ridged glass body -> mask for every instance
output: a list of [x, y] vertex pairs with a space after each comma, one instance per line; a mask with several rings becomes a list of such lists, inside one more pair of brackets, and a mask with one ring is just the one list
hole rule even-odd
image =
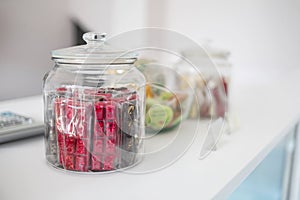
[[99, 172], [116, 170], [126, 168], [136, 164], [140, 160], [143, 149], [144, 124], [145, 82], [144, 77], [132, 64], [91, 65], [56, 63], [55, 67], [44, 77], [44, 118], [46, 129], [45, 133], [46, 155], [47, 161], [52, 165], [58, 168], [80, 172]]

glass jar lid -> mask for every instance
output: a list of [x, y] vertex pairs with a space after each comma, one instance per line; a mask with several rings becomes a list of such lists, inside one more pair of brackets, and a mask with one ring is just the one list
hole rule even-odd
[[118, 49], [111, 46], [107, 43], [106, 38], [106, 33], [102, 33], [88, 32], [83, 35], [83, 39], [87, 44], [83, 45], [66, 48], [56, 50], [52, 51], [52, 59], [59, 63], [74, 64], [131, 64], [135, 62], [137, 58], [137, 53], [129, 52], [123, 49]]
[[[205, 41], [201, 43], [203, 49], [199, 50], [200, 49], [185, 49], [182, 53], [183, 56], [190, 57], [194, 56], [199, 57], [207, 57], [208, 54], [211, 58], [229, 59], [227, 58], [230, 56], [230, 52], [229, 51], [225, 49], [219, 48], [211, 44], [212, 42], [209, 40], [205, 40]], [[204, 49], [205, 51], [202, 50]]]

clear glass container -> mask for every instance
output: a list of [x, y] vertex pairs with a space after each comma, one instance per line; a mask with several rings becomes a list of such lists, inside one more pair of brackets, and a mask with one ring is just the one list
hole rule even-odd
[[141, 59], [135, 63], [138, 69], [145, 75], [147, 83], [146, 86], [146, 114], [145, 121], [146, 133], [152, 133], [164, 132], [176, 128], [181, 122], [187, 118], [190, 111], [191, 105], [193, 101], [193, 96], [194, 82], [173, 69], [172, 65], [168, 66], [163, 66], [159, 64], [153, 60], [145, 60]]
[[53, 51], [52, 55], [55, 65], [53, 69], [45, 75], [43, 91], [44, 91], [44, 118], [46, 129], [45, 134], [46, 156], [48, 163], [55, 167], [67, 170], [82, 172], [100, 172], [116, 170], [130, 167], [138, 163], [141, 159], [143, 148], [145, 106], [145, 77], [133, 65], [137, 58], [136, 54], [115, 49], [107, 44], [105, 34], [93, 33], [86, 33], [82, 37], [88, 44]]
[[196, 49], [190, 49], [181, 53], [187, 59], [193, 62], [196, 68], [197, 67], [199, 71], [197, 72], [190, 67], [190, 64], [181, 61], [176, 64], [175, 67], [182, 74], [187, 76], [195, 81], [195, 93], [197, 98], [195, 98], [190, 111], [189, 116], [191, 118], [213, 118], [224, 117], [228, 109], [228, 92], [230, 84], [231, 65], [228, 60], [229, 55], [229, 51], [217, 48], [213, 46], [208, 42], [203, 44], [205, 51], [199, 51]]

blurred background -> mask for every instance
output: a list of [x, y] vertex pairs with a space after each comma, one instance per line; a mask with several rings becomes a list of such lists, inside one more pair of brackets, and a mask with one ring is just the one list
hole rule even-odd
[[[90, 31], [105, 32], [112, 36], [138, 28], [149, 27], [159, 27], [169, 29], [180, 33], [199, 43], [207, 39], [212, 40], [214, 45], [227, 49], [231, 52], [230, 61], [233, 65], [231, 90], [235, 96], [242, 95], [235, 93], [237, 87], [242, 87], [243, 84], [250, 84], [268, 89], [268, 79], [281, 76], [280, 80], [289, 81], [289, 77], [282, 78], [284, 70], [291, 70], [300, 66], [300, 0], [184, 0], [65, 0], [54, 0], [50, 1], [42, 0], [0, 0], [0, 101], [34, 95], [42, 93], [42, 83], [43, 77], [54, 65], [51, 59], [51, 50], [82, 44], [81, 36], [85, 32]], [[267, 199], [264, 195], [273, 195], [274, 199], [280, 199], [281, 193], [281, 180], [284, 169], [283, 164], [285, 162], [284, 149], [291, 144], [292, 138], [286, 138], [251, 175], [237, 191], [229, 199], [245, 199], [245, 191], [251, 194], [248, 199]], [[280, 91], [279, 87], [278, 99], [286, 98]], [[272, 178], [262, 181], [264, 175]]]
[[[268, 80], [268, 73], [281, 73], [277, 70], [277, 66], [285, 66], [285, 70], [300, 65], [300, 0], [247, 0], [243, 1], [235, 0], [218, 1], [214, 0], [191, 0], [187, 1], [171, 0], [90, 0], [83, 1], [77, 0], [55, 0], [49, 1], [29, 0], [25, 1], [15, 0], [1, 0], [0, 6], [0, 101], [13, 98], [40, 94], [42, 90], [42, 79], [44, 74], [53, 67], [50, 54], [51, 50], [78, 44], [82, 31], [93, 31], [106, 32], [111, 36], [137, 28], [148, 27], [161, 27], [177, 31], [191, 38], [197, 42], [206, 39], [211, 39], [216, 44], [229, 50], [232, 54], [231, 61], [234, 65], [233, 76], [233, 81], [239, 79], [239, 84], [251, 80], [255, 80], [257, 76], [263, 76]], [[252, 73], [261, 68], [265, 68], [266, 73]], [[238, 71], [245, 76], [234, 77], [234, 73]], [[261, 84], [256, 81], [252, 84]]]

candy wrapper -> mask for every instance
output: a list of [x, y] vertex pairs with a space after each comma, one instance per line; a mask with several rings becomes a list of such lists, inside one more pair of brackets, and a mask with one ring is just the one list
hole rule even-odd
[[52, 145], [49, 148], [53, 150], [50, 154], [57, 157], [57, 167], [72, 171], [85, 172], [91, 171], [98, 172], [114, 170], [129, 167], [137, 162], [136, 154], [138, 153], [140, 147], [141, 127], [137, 119], [138, 115], [138, 107], [137, 105], [138, 97], [135, 92], [132, 92], [125, 88], [112, 88], [100, 89], [96, 91], [86, 89], [82, 91], [58, 88], [57, 95], [53, 95], [53, 100], [55, 117], [52, 138], [47, 142]]

